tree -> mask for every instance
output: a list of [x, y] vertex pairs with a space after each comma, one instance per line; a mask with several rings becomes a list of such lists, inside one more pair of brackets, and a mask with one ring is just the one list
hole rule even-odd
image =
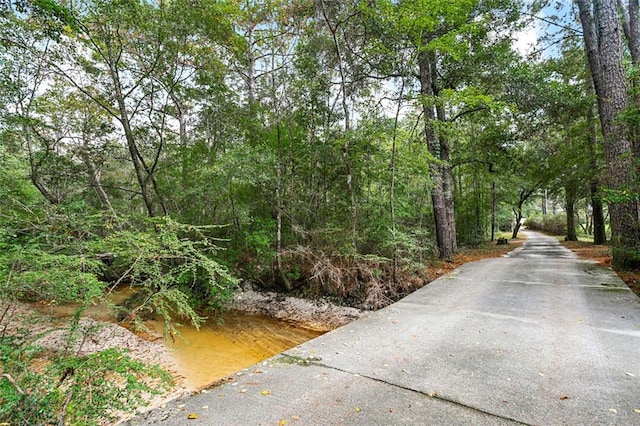
[[354, 251], [357, 251], [357, 221], [358, 215], [354, 185], [354, 180], [350, 155], [350, 142], [352, 127], [350, 100], [350, 93], [352, 90], [349, 86], [345, 60], [342, 45], [345, 41], [340, 37], [340, 33], [344, 33], [343, 25], [348, 24], [348, 20], [357, 15], [353, 11], [345, 10], [330, 10], [325, 0], [320, 0], [319, 12], [330, 34], [338, 69], [340, 101], [342, 108], [344, 126], [343, 131], [344, 142], [342, 150], [346, 174], [346, 185], [348, 190], [350, 201], [350, 213], [351, 243]]
[[604, 180], [608, 194], [608, 199], [611, 223], [614, 264], [621, 267], [632, 267], [640, 265], [640, 254], [637, 249], [640, 238], [638, 220], [638, 207], [633, 195], [637, 190], [636, 186], [635, 166], [633, 162], [633, 149], [628, 126], [623, 120], [622, 115], [628, 107], [628, 84], [623, 63], [623, 51], [617, 5], [615, 0], [603, 0], [591, 3], [586, 0], [576, 0], [579, 9], [586, 52], [598, 102], [598, 108], [604, 141], [605, 162], [607, 168]]
[[[461, 117], [487, 108], [486, 104], [473, 98], [461, 101], [458, 91], [472, 93], [482, 73], [486, 71], [480, 58], [486, 58], [488, 52], [501, 45], [503, 38], [493, 31], [500, 27], [506, 30], [518, 16], [517, 10], [510, 1], [482, 2], [472, 1], [455, 3], [433, 0], [417, 2], [403, 2], [387, 4], [380, 2], [377, 6], [381, 14], [392, 14], [393, 34], [385, 34], [393, 44], [389, 49], [403, 52], [403, 57], [397, 57], [396, 61], [409, 60], [416, 64], [412, 74], [417, 78], [419, 86], [419, 104], [422, 111], [424, 141], [435, 160], [431, 165], [430, 176], [433, 183], [431, 190], [435, 234], [441, 258], [450, 258], [457, 249], [455, 212], [453, 193], [451, 146], [452, 142], [451, 123]], [[382, 29], [390, 25], [381, 24]], [[401, 73], [406, 69], [398, 68]]]
[[[54, 76], [70, 90], [78, 91], [85, 99], [104, 111], [115, 122], [124, 142], [146, 213], [150, 216], [167, 213], [167, 203], [158, 179], [160, 165], [168, 145], [177, 139], [182, 146], [186, 143], [188, 108], [186, 94], [190, 87], [195, 86], [196, 74], [195, 70], [212, 57], [210, 53], [198, 50], [196, 39], [215, 50], [215, 46], [229, 47], [234, 43], [232, 27], [224, 16], [231, 11], [224, 2], [201, 1], [184, 3], [179, 1], [163, 3], [157, 7], [148, 3], [101, 1], [94, 2], [54, 2], [39, 4], [33, 9], [33, 16], [46, 24], [48, 13], [58, 17], [55, 33], [45, 33], [45, 41], [38, 44], [28, 43], [12, 35], [7, 36], [7, 42], [39, 60], [48, 76]], [[14, 12], [12, 22], [28, 29], [32, 22]]]

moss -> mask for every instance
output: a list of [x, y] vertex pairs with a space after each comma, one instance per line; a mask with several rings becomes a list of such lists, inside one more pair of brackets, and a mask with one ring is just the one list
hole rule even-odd
[[629, 291], [631, 290], [627, 287], [618, 285], [619, 284], [613, 283], [601, 283], [600, 286], [602, 286], [604, 291], [611, 291], [624, 292]]
[[318, 364], [321, 359], [322, 358], [318, 357], [310, 356], [305, 358], [297, 356], [287, 355], [283, 355], [276, 359], [274, 363], [281, 364], [293, 365], [294, 364], [304, 366], [308, 366]]

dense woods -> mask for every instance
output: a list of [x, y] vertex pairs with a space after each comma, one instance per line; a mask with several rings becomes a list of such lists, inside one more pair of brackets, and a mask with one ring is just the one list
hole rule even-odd
[[[199, 323], [207, 312], [223, 311], [240, 281], [305, 296], [331, 296], [336, 302], [368, 309], [380, 308], [429, 281], [424, 262], [434, 258], [449, 259], [461, 246], [475, 246], [510, 231], [515, 239], [522, 224], [566, 235], [571, 240], [590, 235], [598, 245], [611, 241], [616, 266], [635, 269], [640, 263], [638, 208], [639, 92], [640, 31], [637, 1], [522, 2], [517, 0], [336, 1], [332, 0], [7, 0], [0, 5], [0, 339], [5, 349], [22, 343], [5, 339], [2, 323], [14, 301], [80, 304], [81, 310], [122, 284], [137, 287], [136, 295], [117, 315], [137, 325], [149, 312], [163, 316], [171, 333], [177, 317]], [[15, 396], [0, 409], [0, 420], [18, 406], [30, 408], [7, 366], [0, 389]], [[525, 54], [515, 46], [530, 28], [539, 28], [537, 44]], [[63, 421], [71, 400], [60, 396], [59, 411], [41, 422]], [[4, 349], [0, 362], [6, 365], [13, 352]]]

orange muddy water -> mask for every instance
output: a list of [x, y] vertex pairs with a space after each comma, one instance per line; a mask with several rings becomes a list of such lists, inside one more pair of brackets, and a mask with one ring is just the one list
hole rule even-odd
[[[218, 380], [322, 334], [323, 333], [297, 328], [285, 322], [263, 317], [243, 314], [236, 312], [229, 312], [225, 315], [223, 324], [206, 323], [197, 330], [193, 327], [181, 327], [180, 332], [187, 342], [179, 338], [165, 339], [165, 343], [170, 350], [174, 359], [180, 370], [178, 373], [185, 377], [185, 386], [190, 390], [200, 389]], [[162, 323], [158, 321], [147, 321], [147, 326], [162, 334]]]
[[[266, 317], [252, 315], [231, 311], [224, 315], [224, 321], [219, 324], [213, 321], [204, 323], [198, 330], [191, 326], [184, 326], [179, 329], [184, 339], [177, 338], [167, 338], [164, 342], [170, 351], [178, 369], [178, 374], [184, 377], [184, 386], [189, 390], [198, 390], [236, 372], [318, 336], [324, 333], [298, 328], [286, 322]], [[106, 304], [91, 305], [85, 314], [97, 320], [111, 322], [115, 320], [110, 307]], [[33, 305], [44, 313], [57, 316], [72, 316], [79, 307], [70, 305], [52, 306]], [[111, 292], [109, 298], [112, 303], [122, 303], [133, 291], [128, 288]], [[150, 320], [144, 322], [148, 327], [162, 335], [163, 325], [161, 321]]]

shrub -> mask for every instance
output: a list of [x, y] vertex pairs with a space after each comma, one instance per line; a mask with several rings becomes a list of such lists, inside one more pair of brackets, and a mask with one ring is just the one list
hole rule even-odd
[[94, 251], [99, 249], [109, 254], [111, 274], [119, 277], [112, 285], [127, 284], [136, 288], [135, 298], [130, 301], [123, 316], [140, 326], [145, 315], [153, 313], [160, 315], [165, 321], [166, 331], [175, 332], [174, 321], [176, 317], [186, 319], [198, 328], [203, 319], [195, 310], [200, 309], [207, 311], [224, 311], [231, 300], [233, 291], [238, 282], [225, 267], [212, 258], [220, 248], [215, 243], [215, 239], [206, 234], [218, 226], [195, 226], [179, 223], [168, 217], [147, 219], [150, 228], [142, 231], [121, 230], [113, 233], [103, 240], [97, 242]]
[[170, 376], [158, 366], [150, 366], [132, 358], [123, 350], [114, 348], [84, 356], [52, 354], [34, 345], [21, 343], [19, 339], [3, 336], [0, 340], [0, 364], [3, 368], [3, 373], [0, 377], [0, 421], [12, 424], [80, 424], [91, 425], [115, 420], [120, 413], [133, 411], [146, 403], [147, 397], [164, 391], [170, 383]]
[[237, 280], [214, 257], [220, 249], [215, 238], [210, 236], [219, 226], [194, 226], [177, 222], [169, 217], [153, 218], [104, 218], [100, 215], [81, 215], [76, 211], [62, 206], [49, 208], [45, 217], [34, 217], [5, 228], [0, 236], [0, 279], [4, 284], [0, 290], [0, 298], [7, 300], [44, 301], [51, 303], [79, 303], [88, 304], [104, 295], [106, 287], [126, 284], [136, 287], [137, 293], [123, 316], [141, 326], [140, 317], [150, 313], [159, 314], [165, 321], [168, 331], [175, 331], [174, 323], [176, 319], [185, 319], [197, 327], [204, 320], [195, 310], [223, 311], [231, 299]]
[[543, 231], [555, 235], [565, 235], [567, 230], [566, 225], [566, 214], [562, 213], [561, 214], [551, 215], [534, 216], [527, 218], [525, 225], [530, 229]]

